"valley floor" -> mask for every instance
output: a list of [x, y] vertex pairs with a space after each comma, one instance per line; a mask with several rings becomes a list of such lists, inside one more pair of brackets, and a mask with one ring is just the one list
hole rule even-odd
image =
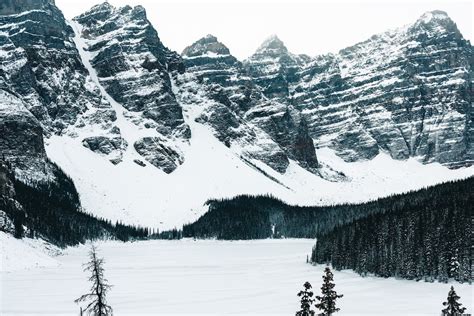
[[[98, 242], [99, 254], [105, 258], [105, 275], [113, 286], [109, 296], [109, 302], [114, 309], [114, 315], [197, 315], [223, 314], [244, 315], [294, 315], [299, 305], [297, 294], [305, 281], [310, 281], [318, 293], [324, 266], [312, 266], [304, 262], [313, 245], [314, 240], [291, 239], [285, 240], [237, 241], [149, 241], [129, 243], [111, 242]], [[40, 267], [35, 267], [16, 269], [11, 265], [14, 255], [21, 256], [21, 253], [2, 254], [0, 305], [0, 315], [34, 314], [55, 315], [77, 315], [80, 307], [72, 302], [89, 288], [87, 281], [88, 274], [82, 271], [82, 265], [87, 259], [87, 245], [68, 249], [51, 261], [40, 259]], [[350, 271], [335, 272], [336, 290], [345, 295], [340, 301], [341, 315], [439, 315], [443, 302], [446, 298], [450, 285], [371, 277], [363, 278]], [[465, 284], [455, 284], [455, 288], [468, 312], [473, 313], [473, 286]], [[8, 239], [3, 234], [1, 241], [6, 245], [20, 241]], [[30, 261], [34, 266], [32, 257], [26, 257]]]

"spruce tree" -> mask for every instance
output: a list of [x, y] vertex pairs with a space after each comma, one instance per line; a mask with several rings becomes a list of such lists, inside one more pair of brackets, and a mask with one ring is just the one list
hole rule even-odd
[[325, 269], [325, 275], [323, 275], [323, 284], [321, 288], [322, 296], [316, 296], [316, 299], [320, 302], [314, 306], [323, 312], [321, 315], [325, 316], [329, 316], [341, 309], [336, 308], [336, 300], [343, 297], [343, 295], [338, 295], [334, 289], [335, 285], [333, 282], [333, 274], [328, 266]]
[[466, 309], [465, 307], [461, 307], [462, 304], [457, 301], [461, 298], [455, 293], [453, 285], [451, 288], [448, 294], [447, 302], [443, 302], [443, 306], [446, 306], [446, 308], [442, 310], [442, 315], [449, 316], [458, 316], [463, 314]]
[[311, 316], [315, 315], [315, 313], [311, 308], [311, 306], [314, 301], [313, 297], [313, 293], [311, 290], [312, 286], [309, 282], [305, 282], [303, 286], [304, 286], [304, 290], [300, 291], [296, 296], [301, 297], [301, 310], [300, 310], [296, 312], [296, 316]]
[[104, 262], [104, 258], [98, 258], [97, 253], [97, 249], [93, 244], [89, 253], [90, 261], [85, 264], [84, 271], [90, 271], [91, 273], [89, 280], [92, 284], [90, 289], [90, 293], [83, 295], [74, 301], [77, 303], [84, 301], [90, 301], [84, 310], [85, 313], [89, 315], [100, 316], [108, 316], [113, 314], [111, 306], [107, 305], [106, 296], [111, 287], [108, 283], [107, 279], [104, 278], [104, 270], [103, 266]]

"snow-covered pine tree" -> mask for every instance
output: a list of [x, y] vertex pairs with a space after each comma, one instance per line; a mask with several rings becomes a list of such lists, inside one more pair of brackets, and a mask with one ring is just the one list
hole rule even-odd
[[114, 314], [111, 306], [107, 305], [106, 296], [111, 287], [108, 283], [107, 279], [104, 278], [104, 270], [103, 266], [104, 262], [104, 258], [98, 258], [97, 253], [97, 249], [93, 244], [89, 253], [90, 261], [85, 264], [84, 271], [90, 271], [91, 273], [89, 280], [92, 284], [90, 289], [90, 293], [83, 295], [74, 301], [77, 303], [84, 301], [90, 301], [90, 302], [83, 311], [88, 315], [101, 316], [109, 316]]
[[443, 302], [443, 306], [446, 306], [446, 308], [442, 310], [442, 315], [447, 316], [458, 316], [463, 314], [466, 309], [465, 307], [461, 307], [462, 304], [457, 301], [461, 298], [456, 294], [456, 293], [453, 286], [451, 286], [451, 288], [448, 294], [447, 302]]
[[313, 297], [313, 293], [311, 290], [312, 286], [309, 282], [305, 282], [303, 286], [304, 286], [304, 290], [300, 291], [297, 295], [302, 298], [301, 299], [301, 310], [300, 310], [296, 312], [296, 316], [311, 316], [315, 315], [315, 313], [311, 308], [311, 306], [314, 301]]
[[320, 303], [315, 305], [318, 309], [322, 311], [322, 316], [329, 316], [341, 309], [336, 308], [336, 300], [343, 297], [343, 295], [338, 295], [334, 289], [335, 285], [333, 282], [333, 274], [328, 266], [325, 269], [325, 275], [323, 275], [323, 284], [321, 288], [322, 296], [316, 296], [316, 298]]

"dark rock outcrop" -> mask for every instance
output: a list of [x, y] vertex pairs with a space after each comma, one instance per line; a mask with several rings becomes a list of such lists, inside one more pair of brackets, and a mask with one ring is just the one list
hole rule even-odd
[[0, 26], [2, 30], [0, 34], [0, 62], [3, 66], [0, 70], [0, 86], [6, 87], [15, 93], [21, 96], [28, 109], [41, 123], [46, 133], [52, 132], [60, 133], [69, 126], [75, 124], [81, 114], [85, 113], [88, 109], [110, 107], [101, 97], [100, 91], [90, 80], [73, 41], [74, 33], [53, 1], [45, 0], [32, 1], [28, 0], [8, 0], [0, 10]]
[[184, 67], [179, 56], [165, 47], [161, 42], [156, 31], [147, 19], [145, 10], [142, 6], [116, 8], [106, 2], [96, 6], [74, 19], [82, 26], [81, 36], [85, 41], [87, 45], [86, 49], [95, 55], [90, 62], [97, 73], [100, 83], [113, 98], [129, 111], [141, 113], [142, 117], [154, 121], [157, 131], [166, 136], [174, 135], [183, 138], [190, 138], [189, 128], [184, 122], [181, 109], [177, 103], [172, 88], [169, 72], [174, 70], [182, 72]]
[[123, 138], [119, 137], [93, 136], [82, 139], [83, 146], [91, 150], [91, 151], [105, 155], [113, 156], [110, 160], [115, 164], [120, 163], [122, 158], [123, 152], [127, 149], [128, 143]]
[[0, 15], [11, 15], [21, 13], [25, 11], [36, 10], [48, 10], [55, 9], [54, 4], [54, 0], [3, 0], [0, 4]]
[[183, 161], [180, 154], [176, 152], [173, 148], [165, 145], [159, 138], [153, 137], [145, 137], [133, 143], [135, 150], [149, 162], [156, 167], [162, 170], [168, 174], [174, 171]]
[[18, 172], [26, 172], [31, 171], [36, 174], [47, 175], [48, 163], [44, 149], [43, 136], [43, 131], [40, 122], [27, 110], [25, 105], [21, 99], [6, 90], [0, 89], [0, 159], [11, 163]]

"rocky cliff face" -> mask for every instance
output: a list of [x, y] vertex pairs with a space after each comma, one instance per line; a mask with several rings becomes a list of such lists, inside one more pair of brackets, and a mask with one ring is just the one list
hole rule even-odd
[[[206, 91], [205, 96], [213, 105], [207, 107], [207, 114], [201, 115], [198, 119], [211, 125], [214, 129], [218, 138], [230, 146], [231, 142], [240, 142], [244, 139], [258, 149], [249, 156], [259, 159], [281, 173], [285, 172], [290, 159], [297, 161], [301, 166], [312, 172], [316, 172], [318, 163], [312, 139], [308, 136], [306, 123], [299, 113], [291, 105], [268, 98], [248, 74], [241, 62], [231, 55], [228, 48], [217, 40], [213, 35], [208, 35], [185, 49], [183, 55], [186, 67], [186, 73], [192, 75], [192, 79], [187, 78], [188, 86], [190, 80], [197, 86]], [[253, 146], [243, 146], [248, 149]]]
[[412, 25], [374, 36], [366, 41], [342, 50], [338, 54], [319, 56], [313, 59], [298, 72], [299, 82], [290, 86], [290, 102], [301, 112], [308, 122], [310, 133], [319, 146], [331, 146], [347, 161], [370, 159], [382, 151], [388, 152], [394, 159], [405, 159], [415, 157], [424, 163], [439, 162], [452, 167], [473, 164], [473, 140], [471, 64], [472, 47], [469, 42], [463, 39], [455, 24], [443, 11], [428, 12]]
[[16, 170], [18, 177], [23, 179], [48, 180], [52, 174], [51, 165], [47, 159], [44, 148], [43, 137], [43, 130], [39, 121], [28, 111], [24, 102], [17, 96], [11, 93], [11, 91], [0, 89], [0, 160], [9, 162]]
[[[178, 105], [171, 89], [170, 72], [184, 72], [184, 66], [179, 56], [162, 45], [156, 32], [146, 19], [143, 7], [114, 8], [106, 3], [96, 6], [75, 20], [71, 27], [53, 1], [10, 0], [1, 7], [0, 24], [0, 61], [2, 65], [0, 72], [0, 86], [19, 96], [28, 110], [39, 122], [45, 136], [49, 137], [53, 134], [70, 136], [78, 139], [83, 146], [118, 165], [129, 153], [131, 161], [143, 156], [157, 167], [170, 172], [183, 161], [179, 145], [190, 137], [189, 129], [183, 120], [181, 109]], [[150, 152], [133, 150], [136, 144], [143, 143], [143, 137], [152, 137], [162, 144]], [[155, 161], [167, 161], [162, 166]], [[165, 152], [159, 148], [169, 148]]]
[[243, 62], [244, 66], [256, 84], [261, 87], [263, 93], [269, 98], [276, 99], [282, 102], [287, 102], [289, 99], [289, 93], [290, 87], [299, 81], [299, 73], [304, 66], [312, 59], [308, 56], [304, 55], [297, 55], [290, 53], [282, 41], [274, 34], [266, 40], [264, 42], [251, 57]]
[[[4, 15], [0, 15], [0, 49], [3, 53], [0, 56], [2, 67], [0, 71], [0, 84], [21, 96], [30, 112], [41, 122], [46, 134], [53, 132], [62, 133], [67, 127], [76, 123], [79, 117], [91, 108], [95, 108], [102, 112], [110, 111], [109, 106], [101, 97], [99, 91], [88, 78], [87, 73], [73, 42], [74, 31], [67, 24], [62, 14], [52, 1], [44, 0], [38, 1], [16, 0], [8, 0], [2, 11]], [[109, 119], [110, 115], [102, 115], [103, 119]]]
[[[68, 23], [52, 0], [5, 0], [0, 5], [0, 85], [3, 102], [1, 125], [3, 133], [0, 142], [4, 153], [21, 161], [25, 155], [46, 162], [42, 136], [61, 135], [118, 165], [125, 159], [146, 167], [146, 162], [170, 174], [187, 160], [184, 153], [192, 136], [186, 119], [209, 126], [217, 138], [247, 163], [262, 162], [283, 175], [293, 160], [311, 173], [321, 174], [314, 144], [332, 147], [346, 162], [371, 159], [381, 152], [387, 152], [395, 159], [414, 157], [425, 163], [439, 162], [451, 167], [471, 165], [474, 160], [472, 105], [472, 46], [459, 32], [455, 24], [443, 11], [428, 12], [413, 24], [378, 35], [334, 54], [312, 57], [292, 54], [275, 35], [267, 39], [249, 59], [241, 62], [234, 57], [226, 46], [210, 34], [185, 49], [181, 56], [165, 47], [141, 6], [116, 8], [106, 2], [96, 6]], [[23, 169], [29, 169], [27, 162], [21, 164]]]
[[106, 2], [75, 18], [77, 35], [76, 44], [85, 51], [83, 60], [92, 75], [106, 97], [123, 118], [123, 124], [117, 123], [115, 131], [119, 134], [127, 130], [134, 130], [126, 135], [106, 136], [85, 140], [84, 145], [94, 151], [107, 155], [115, 152], [115, 157], [110, 160], [114, 163], [120, 163], [129, 143], [134, 146], [129, 148], [156, 167], [168, 173], [173, 171], [185, 160], [175, 142], [183, 142], [191, 137], [189, 127], [184, 121], [182, 111], [172, 90], [170, 72], [184, 72], [184, 66], [179, 55], [167, 49], [161, 42], [156, 31], [147, 20], [144, 8], [140, 6], [116, 8]]
[[149, 119], [148, 123], [164, 135], [176, 135], [189, 138], [189, 129], [184, 123], [181, 109], [177, 103], [171, 87], [169, 71], [176, 69], [183, 69], [178, 56], [166, 48], [161, 42], [156, 32], [147, 19], [144, 8], [140, 6], [116, 8], [106, 2], [93, 8], [74, 19], [82, 26], [81, 35], [87, 45], [85, 49], [91, 53], [91, 63], [97, 73], [100, 83], [114, 100], [133, 113], [138, 113], [145, 119]]
[[33, 10], [56, 10], [54, 6], [54, 0], [4, 0], [0, 5], [0, 15], [11, 15]]

